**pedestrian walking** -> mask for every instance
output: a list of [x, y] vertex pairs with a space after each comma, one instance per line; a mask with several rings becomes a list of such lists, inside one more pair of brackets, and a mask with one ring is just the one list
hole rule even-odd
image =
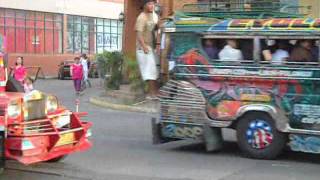
[[135, 29], [137, 33], [137, 48], [136, 53], [140, 71], [143, 80], [147, 82], [149, 87], [147, 98], [152, 100], [157, 99], [158, 91], [158, 86], [157, 82], [158, 76], [158, 72], [156, 64], [156, 55], [155, 51], [156, 43], [156, 32], [158, 21], [158, 17], [154, 10], [155, 5], [153, 0], [144, 0], [143, 12], [141, 12], [136, 21]]
[[81, 57], [80, 61], [82, 65], [83, 69], [83, 86], [84, 88], [89, 87], [91, 87], [91, 84], [88, 78], [89, 68], [90, 63], [88, 58], [86, 54], [82, 54]]
[[71, 65], [71, 69], [70, 70], [71, 76], [73, 80], [74, 86], [76, 93], [76, 95], [80, 95], [81, 89], [81, 85], [83, 77], [83, 68], [81, 62], [80, 64], [80, 59], [79, 57], [75, 57], [74, 59], [74, 63]]

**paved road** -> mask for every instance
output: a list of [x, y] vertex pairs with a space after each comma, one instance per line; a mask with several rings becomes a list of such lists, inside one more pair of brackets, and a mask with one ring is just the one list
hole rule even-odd
[[[237, 146], [234, 141], [234, 132], [225, 130], [224, 135], [227, 141], [223, 150], [218, 153], [207, 153], [201, 145], [188, 142], [181, 142], [158, 146], [151, 145], [150, 120], [153, 114], [129, 113], [103, 109], [89, 104], [88, 101], [90, 94], [97, 94], [100, 90], [98, 81], [96, 81], [93, 88], [87, 91], [85, 95], [81, 98], [81, 109], [90, 112], [88, 119], [94, 123], [93, 132], [93, 137], [94, 147], [89, 151], [71, 155], [62, 162], [52, 164], [44, 163], [26, 167], [19, 164], [13, 161], [8, 162], [7, 169], [3, 175], [0, 175], [0, 180], [103, 180], [254, 180], [258, 179], [262, 180], [279, 179], [283, 180], [287, 179], [294, 180], [318, 180], [320, 176], [320, 160], [319, 156], [289, 152], [285, 153], [275, 161], [268, 161], [247, 159], [242, 157]], [[70, 81], [43, 80], [37, 82], [37, 88], [57, 95], [64, 105], [74, 110], [74, 96]]]

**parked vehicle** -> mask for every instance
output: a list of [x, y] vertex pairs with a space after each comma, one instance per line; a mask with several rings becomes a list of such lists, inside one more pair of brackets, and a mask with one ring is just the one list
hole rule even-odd
[[[245, 155], [252, 158], [265, 159], [275, 159], [283, 150], [287, 146], [294, 151], [320, 154], [320, 68], [319, 59], [320, 19], [304, 18], [280, 18], [270, 13], [270, 17], [258, 16], [242, 19], [223, 19], [211, 18], [202, 14], [191, 13], [192, 16], [177, 16], [172, 20], [165, 23], [162, 36], [161, 53], [162, 75], [165, 85], [161, 88], [160, 105], [160, 118], [152, 120], [153, 138], [155, 144], [187, 139], [193, 139], [205, 142], [208, 151], [221, 149], [223, 140], [221, 132], [221, 128], [230, 128], [236, 130], [238, 145]], [[265, 49], [274, 56], [275, 50], [281, 46], [277, 42], [287, 42], [288, 57], [281, 59], [280, 63], [267, 58], [264, 53]], [[240, 60], [234, 59], [225, 60], [220, 57], [229, 40], [237, 43], [231, 52], [241, 52], [244, 58]], [[218, 51], [217, 59], [210, 59], [203, 46], [205, 40], [211, 40]], [[299, 61], [293, 61], [293, 55], [298, 49], [307, 54], [310, 59], [304, 58]], [[244, 11], [242, 15], [253, 13], [254, 9], [250, 12]]]
[[73, 60], [66, 60], [62, 62], [59, 65], [58, 75], [58, 79], [62, 80], [67, 79], [71, 79], [70, 68], [73, 63]]
[[28, 93], [24, 93], [20, 83], [14, 80], [12, 77], [8, 76], [8, 72], [4, 53], [0, 53], [0, 169], [4, 167], [6, 159], [13, 159], [27, 165], [45, 161], [54, 162], [59, 161], [66, 156], [75, 152], [87, 150], [91, 147], [91, 143], [88, 138], [91, 134], [91, 129], [92, 123], [81, 121], [81, 117], [85, 116], [87, 113], [74, 112], [60, 105], [56, 96], [35, 90]]

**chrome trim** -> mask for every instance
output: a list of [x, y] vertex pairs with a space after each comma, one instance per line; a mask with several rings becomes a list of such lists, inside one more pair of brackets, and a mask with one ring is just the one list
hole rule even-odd
[[202, 126], [205, 124], [193, 123], [184, 122], [170, 121], [160, 121], [163, 123], [170, 123], [177, 124], [192, 125], [198, 126]]
[[[229, 120], [223, 121], [225, 120], [213, 120], [209, 118], [206, 112], [206, 107], [207, 103], [205, 98], [200, 90], [192, 84], [188, 82], [184, 81], [180, 81], [170, 80], [166, 85], [162, 87], [160, 91], [162, 95], [160, 97], [160, 110], [161, 114], [160, 123], [170, 123], [192, 125], [199, 125], [204, 126], [202, 125], [208, 124], [212, 127], [218, 127], [223, 128], [228, 127], [234, 122]], [[188, 110], [182, 110], [178, 108], [185, 108]], [[182, 121], [179, 119], [187, 119], [187, 121]], [[172, 119], [177, 119], [177, 121], [173, 121]]]
[[278, 76], [272, 77], [273, 76], [266, 77], [255, 75], [250, 76], [236, 75], [227, 75], [223, 74], [219, 75], [203, 74], [199, 74], [183, 73], [175, 73], [176, 76], [192, 76], [213, 77], [217, 77], [234, 78], [251, 78], [268, 79], [279, 79], [296, 80], [306, 80], [319, 81], [320, 79], [320, 78], [309, 78], [291, 77], [276, 77]]
[[246, 113], [254, 111], [263, 112], [264, 112], [270, 115], [271, 117], [275, 122], [277, 129], [282, 132], [287, 132], [287, 125], [289, 124], [289, 120], [288, 117], [286, 117], [284, 112], [281, 110], [274, 107], [270, 105], [262, 104], [251, 104], [247, 105], [240, 107], [237, 113], [237, 115], [234, 119], [234, 120], [238, 119]]
[[218, 69], [229, 68], [240, 69], [238, 68], [255, 69], [268, 69], [285, 70], [305, 70], [303, 71], [312, 70], [320, 70], [320, 66], [319, 68], [311, 67], [313, 68], [306, 67], [302, 68], [296, 67], [285, 67], [273, 66], [269, 66], [253, 67], [241, 65], [240, 66], [230, 65], [214, 66], [216, 65], [192, 65], [176, 64], [177, 67], [193, 67], [210, 68], [214, 68]]
[[213, 120], [209, 120], [210, 122], [210, 126], [213, 127], [226, 128], [231, 126], [234, 121], [229, 121], [231, 120], [227, 121], [223, 121]]
[[176, 28], [174, 27], [170, 28], [165, 28], [164, 27], [163, 32], [167, 33], [171, 33], [176, 32]]
[[288, 123], [286, 130], [286, 132], [294, 134], [298, 134], [311, 135], [320, 135], [320, 131], [313, 130], [299, 129], [291, 128]]

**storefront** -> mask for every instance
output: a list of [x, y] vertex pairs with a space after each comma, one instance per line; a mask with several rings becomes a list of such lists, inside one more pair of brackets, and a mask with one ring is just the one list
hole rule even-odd
[[[123, 4], [111, 2], [99, 2], [91, 8], [99, 8], [100, 13], [96, 13], [93, 9], [88, 10], [66, 4], [59, 4], [57, 0], [55, 8], [35, 7], [30, 7], [26, 5], [18, 5], [12, 1], [12, 5], [8, 4], [7, 7], [2, 7], [0, 1], [0, 34], [6, 36], [6, 50], [9, 55], [9, 65], [13, 66], [16, 56], [24, 56], [26, 66], [41, 66], [43, 75], [46, 76], [57, 76], [57, 71], [58, 65], [61, 61], [71, 59], [80, 54], [85, 53], [92, 57], [97, 53], [105, 51], [118, 51], [122, 50], [122, 40], [123, 22], [118, 19], [119, 15], [123, 10]], [[105, 8], [98, 7], [102, 5], [114, 6]], [[117, 9], [109, 12], [113, 14], [108, 14], [108, 8]], [[101, 12], [100, 9], [105, 9], [105, 12]], [[70, 0], [75, 2], [78, 0]]]

